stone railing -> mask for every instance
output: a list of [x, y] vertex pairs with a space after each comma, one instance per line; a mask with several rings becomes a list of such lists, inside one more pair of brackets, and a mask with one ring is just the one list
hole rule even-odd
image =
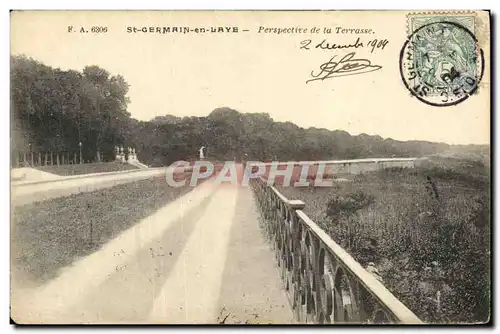
[[426, 160], [426, 158], [369, 158], [365, 159], [341, 160], [308, 161], [270, 162], [265, 163], [259, 162], [254, 162], [250, 164], [255, 168], [260, 167], [265, 167], [266, 174], [268, 174], [271, 166], [280, 169], [279, 167], [294, 167], [297, 178], [300, 174], [302, 166], [308, 165], [308, 174], [316, 174], [320, 165], [322, 165], [324, 169], [322, 172], [326, 175], [345, 174], [361, 174], [391, 168], [413, 168], [417, 165]]
[[293, 309], [296, 320], [301, 323], [385, 323], [422, 324], [421, 320], [416, 316], [389, 291], [386, 287], [367, 271], [302, 211], [306, 204], [299, 200], [289, 200], [273, 187], [266, 184], [265, 179], [257, 178], [250, 181], [259, 207], [263, 215], [263, 227], [267, 233], [275, 252], [280, 274]]

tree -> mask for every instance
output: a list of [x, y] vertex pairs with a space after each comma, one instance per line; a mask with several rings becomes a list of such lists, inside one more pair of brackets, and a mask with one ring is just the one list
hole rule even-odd
[[124, 140], [134, 141], [126, 132], [131, 132], [131, 119], [126, 107], [129, 102], [127, 95], [129, 87], [122, 75], [110, 76], [109, 72], [97, 66], [87, 66], [82, 72], [53, 69], [34, 60], [21, 56], [12, 56], [11, 61], [11, 101], [12, 125], [12, 150], [25, 152], [29, 150], [61, 152], [78, 150], [81, 141], [85, 160], [101, 161], [103, 151], [108, 160], [113, 158], [113, 145], [124, 144]]

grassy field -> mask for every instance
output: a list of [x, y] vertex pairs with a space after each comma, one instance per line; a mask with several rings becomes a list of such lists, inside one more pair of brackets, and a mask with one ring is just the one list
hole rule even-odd
[[[431, 322], [475, 322], [487, 320], [489, 312], [490, 212], [490, 166], [479, 159], [434, 156], [422, 165], [414, 169], [392, 169], [355, 176], [352, 182], [340, 183], [332, 188], [308, 188], [278, 187], [288, 199], [301, 199], [306, 203], [305, 212], [358, 260], [365, 267], [370, 261], [375, 263], [387, 287], [423, 320]], [[440, 303], [436, 301], [440, 293]]]
[[98, 173], [120, 171], [139, 169], [137, 167], [126, 163], [109, 162], [107, 163], [98, 163], [76, 164], [45, 166], [35, 167], [39, 170], [62, 176], [79, 175], [83, 174]]
[[108, 241], [173, 200], [192, 190], [189, 186], [177, 188], [168, 187], [163, 176], [117, 186], [92, 192], [75, 195], [32, 204], [14, 208], [11, 226], [11, 269], [16, 278], [16, 283], [28, 286], [37, 285], [57, 276], [59, 269], [69, 265], [76, 259], [88, 255], [97, 250]]

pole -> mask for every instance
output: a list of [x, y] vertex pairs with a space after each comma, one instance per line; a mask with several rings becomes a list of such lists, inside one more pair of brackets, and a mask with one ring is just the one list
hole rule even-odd
[[33, 154], [32, 150], [31, 143], [27, 144], [29, 145], [29, 153], [30, 151], [29, 155], [30, 155], [31, 166], [33, 166]]
[[79, 152], [80, 158], [79, 156], [80, 160], [80, 164], [82, 164], [82, 144], [83, 143], [79, 142]]
[[93, 222], [91, 219], [90, 224], [90, 243], [93, 243]]

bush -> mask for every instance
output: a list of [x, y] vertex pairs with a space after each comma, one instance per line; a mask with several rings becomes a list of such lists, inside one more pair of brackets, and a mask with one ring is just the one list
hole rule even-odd
[[368, 195], [361, 191], [349, 194], [345, 196], [336, 194], [328, 201], [326, 213], [327, 216], [334, 219], [338, 219], [341, 217], [347, 217], [355, 213], [359, 210], [368, 206], [374, 202], [374, 196]]

